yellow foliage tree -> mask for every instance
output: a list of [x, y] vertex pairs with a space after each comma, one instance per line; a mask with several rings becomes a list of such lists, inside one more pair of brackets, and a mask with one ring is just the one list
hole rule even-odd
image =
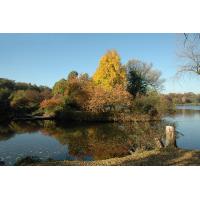
[[125, 70], [122, 66], [121, 64], [121, 60], [119, 54], [114, 50], [109, 50], [100, 60], [99, 65], [94, 75], [93, 74], [93, 79], [95, 83], [101, 85], [106, 89], [112, 89], [116, 84], [121, 85], [125, 85], [126, 81], [126, 75]]

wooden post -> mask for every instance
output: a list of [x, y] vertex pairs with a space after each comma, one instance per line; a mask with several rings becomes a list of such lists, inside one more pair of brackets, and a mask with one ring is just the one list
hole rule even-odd
[[176, 137], [175, 130], [173, 126], [166, 126], [166, 134], [165, 147], [170, 147], [168, 146], [172, 147], [176, 147]]

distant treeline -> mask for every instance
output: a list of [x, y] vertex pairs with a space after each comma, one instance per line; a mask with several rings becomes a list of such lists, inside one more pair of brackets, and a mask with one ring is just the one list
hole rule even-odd
[[40, 104], [43, 100], [51, 98], [51, 89], [45, 86], [38, 86], [30, 84], [31, 83], [15, 82], [15, 81], [2, 78], [0, 78], [0, 117], [1, 121], [2, 119], [6, 120], [6, 119], [27, 114], [34, 114], [35, 111], [38, 111]]
[[168, 100], [169, 101], [170, 101], [175, 104], [200, 104], [200, 94], [197, 94], [190, 92], [186, 93], [170, 93], [165, 95], [165, 96]]

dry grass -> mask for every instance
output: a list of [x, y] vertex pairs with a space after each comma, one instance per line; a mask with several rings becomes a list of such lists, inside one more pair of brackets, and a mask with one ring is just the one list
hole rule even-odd
[[173, 148], [175, 149], [166, 149], [147, 151], [138, 152], [134, 153], [131, 155], [120, 158], [115, 158], [97, 161], [53, 161], [41, 163], [34, 164], [34, 165], [47, 166], [172, 166], [181, 165], [185, 166], [194, 165], [200, 165], [200, 151], [191, 151], [187, 150], [177, 149]]

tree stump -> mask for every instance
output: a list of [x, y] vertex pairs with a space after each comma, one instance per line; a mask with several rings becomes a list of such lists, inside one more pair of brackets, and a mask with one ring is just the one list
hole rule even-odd
[[173, 126], [166, 126], [166, 134], [165, 147], [176, 147], [176, 135], [175, 130]]

